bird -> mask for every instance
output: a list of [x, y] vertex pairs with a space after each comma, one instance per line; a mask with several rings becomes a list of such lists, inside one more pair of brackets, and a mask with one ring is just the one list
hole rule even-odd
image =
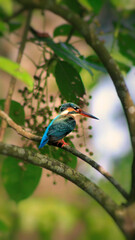
[[84, 111], [77, 105], [71, 102], [67, 102], [67, 103], [62, 104], [60, 108], [60, 114], [55, 117], [50, 123], [46, 129], [41, 140], [39, 147], [39, 149], [45, 146], [47, 143], [52, 144], [56, 143], [58, 145], [60, 142], [62, 147], [65, 145], [69, 145], [62, 139], [67, 135], [72, 131], [73, 131], [76, 125], [75, 117], [78, 115], [80, 115], [98, 120], [98, 118]]

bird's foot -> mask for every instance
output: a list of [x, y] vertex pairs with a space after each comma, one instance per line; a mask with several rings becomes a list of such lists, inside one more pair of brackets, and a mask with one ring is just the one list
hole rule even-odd
[[69, 146], [70, 145], [63, 140], [62, 143], [63, 143], [61, 147], [65, 146], [65, 145]]
[[59, 140], [57, 143], [58, 145], [61, 144], [61, 148], [66, 145], [70, 145], [67, 143], [62, 139], [63, 140]]

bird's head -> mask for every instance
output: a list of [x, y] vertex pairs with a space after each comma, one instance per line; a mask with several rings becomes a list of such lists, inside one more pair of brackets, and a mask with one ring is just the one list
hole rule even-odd
[[94, 116], [84, 111], [77, 105], [73, 103], [67, 102], [69, 103], [62, 104], [60, 108], [60, 114], [63, 115], [72, 115], [73, 117], [77, 115], [82, 115], [86, 117], [93, 118], [98, 120], [99, 119]]

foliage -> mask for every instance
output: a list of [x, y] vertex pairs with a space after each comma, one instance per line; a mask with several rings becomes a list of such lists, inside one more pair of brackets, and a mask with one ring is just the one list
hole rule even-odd
[[29, 164], [25, 164], [23, 163], [17, 159], [11, 157], [7, 157], [4, 161], [3, 166], [2, 164], [2, 169], [1, 173], [2, 179], [4, 186], [8, 193], [11, 199], [15, 200], [17, 202], [23, 199], [27, 198], [32, 194], [39, 182], [41, 176], [42, 170], [42, 169], [33, 165]]
[[[13, 120], [14, 122], [15, 120], [16, 124], [22, 125], [23, 127], [25, 120], [25, 115], [24, 110], [21, 104], [17, 102], [12, 100], [11, 103], [9, 115]], [[3, 110], [4, 110], [4, 105], [5, 101], [6, 100], [2, 99], [0, 101], [0, 109]], [[0, 122], [1, 124], [1, 120], [0, 118]]]
[[[61, 93], [65, 98], [68, 102], [75, 102], [79, 99], [76, 98], [83, 98], [85, 91], [83, 83], [80, 76], [77, 71], [76, 71], [74, 67], [66, 62], [62, 61], [60, 61], [56, 64], [55, 71], [55, 75], [57, 84]], [[66, 89], [67, 91], [64, 90]], [[77, 85], [77, 89], [76, 87]]]
[[30, 91], [31, 90], [33, 89], [33, 79], [24, 69], [20, 67], [20, 65], [14, 62], [13, 62], [10, 60], [3, 57], [0, 57], [0, 69], [8, 73], [14, 77], [20, 80], [26, 84], [27, 84], [27, 85]]
[[[13, 206], [10, 201], [8, 201], [9, 207], [10, 216], [8, 216], [9, 213], [6, 212], [6, 206], [7, 202], [0, 204], [3, 208], [2, 215], [5, 215], [5, 220], [7, 223], [1, 221], [0, 227], [4, 229], [1, 231], [3, 239], [6, 235], [8, 237], [12, 228], [15, 228], [14, 221], [19, 221], [19, 226], [16, 226], [19, 232], [24, 232], [30, 237], [32, 232], [35, 233], [39, 240], [49, 239], [53, 239], [54, 235], [56, 236], [56, 230], [57, 232], [57, 236], [64, 240], [69, 238], [73, 235], [77, 240], [86, 240], [90, 239], [103, 240], [113, 240], [115, 236], [115, 238], [120, 240], [124, 240], [122, 235], [115, 226], [111, 219], [94, 201], [90, 201], [88, 197], [80, 192], [77, 196], [80, 201], [79, 204], [73, 201], [69, 202], [53, 195], [53, 197], [41, 197], [43, 198], [36, 197], [30, 198], [24, 201], [21, 201], [17, 206]], [[14, 210], [14, 219], [12, 216]], [[15, 212], [18, 212], [16, 217]], [[113, 235], [111, 234], [113, 230]]]

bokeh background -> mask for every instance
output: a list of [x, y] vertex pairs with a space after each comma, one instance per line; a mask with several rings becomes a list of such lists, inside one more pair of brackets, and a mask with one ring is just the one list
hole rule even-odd
[[[111, 240], [116, 239], [123, 240], [124, 237], [108, 214], [91, 198], [88, 195], [68, 181], [46, 170], [43, 170], [39, 185], [30, 197], [17, 203], [10, 199], [2, 183], [2, 179], [0, 179], [0, 239], [24, 240], [57, 240], [68, 240], [66, 239], [86, 240], [90, 239], [95, 240]], [[131, 153], [129, 135], [126, 122], [121, 105], [111, 80], [107, 74], [99, 73], [99, 71], [93, 70], [95, 76], [91, 77], [83, 68], [80, 73], [87, 92], [86, 97], [89, 104], [86, 110], [100, 119], [99, 121], [88, 120], [83, 127], [79, 124], [81, 135], [78, 139], [76, 136], [73, 140], [74, 145], [79, 149], [81, 143], [83, 143], [82, 152], [87, 153], [87, 147], [93, 154], [92, 158], [107, 169], [121, 184], [128, 192], [130, 185]], [[100, 26], [97, 26], [101, 39], [105, 40], [106, 45], [112, 52], [112, 54], [118, 61], [129, 66], [122, 70], [128, 87], [135, 102], [135, 96], [134, 92], [135, 86], [135, 70], [134, 65], [128, 57], [121, 54], [118, 48], [117, 40], [114, 41], [114, 33], [116, 21], [119, 15], [126, 21], [127, 15], [132, 13], [135, 18], [134, 5], [134, 1], [129, 1], [128, 7], [126, 2], [121, 0], [119, 2], [113, 1], [105, 1], [95, 21], [100, 22]], [[47, 11], [45, 14], [35, 10], [32, 17], [31, 26], [35, 29], [41, 32], [46, 32], [52, 37], [55, 28], [60, 25], [66, 23], [63, 19]], [[124, 200], [120, 195], [103, 177], [84, 162], [79, 160], [76, 169], [95, 182], [108, 194], [119, 203], [124, 202]], [[15, 61], [24, 26], [10, 34], [6, 33], [0, 38], [0, 54], [9, 58]], [[41, 50], [37, 45], [27, 42], [21, 65], [33, 76], [35, 72], [35, 67], [32, 61], [33, 59], [37, 64], [41, 54]], [[80, 52], [83, 56], [89, 56], [93, 52], [83, 40], [77, 37], [72, 37], [71, 42]], [[0, 72], [0, 99], [5, 99], [7, 95], [10, 78], [5, 72]], [[4, 140], [6, 142], [22, 146], [22, 139], [11, 128], [7, 128]], [[49, 96], [53, 95], [57, 105], [59, 105], [58, 88], [52, 74], [49, 79], [48, 88]], [[0, 7], [10, 15], [19, 7], [17, 3], [15, 4], [10, 0], [0, 1]], [[24, 84], [18, 81], [12, 99], [21, 103], [23, 101], [19, 89], [24, 89]], [[62, 41], [66, 39], [63, 35], [55, 38], [55, 42]], [[25, 12], [17, 21], [24, 21], [26, 14]], [[1, 155], [0, 168], [1, 169], [4, 157]], [[88, 135], [88, 126], [92, 126], [89, 130]], [[101, 30], [105, 32], [101, 35]], [[87, 137], [92, 134], [92, 137]], [[27, 36], [30, 37], [31, 33]]]

